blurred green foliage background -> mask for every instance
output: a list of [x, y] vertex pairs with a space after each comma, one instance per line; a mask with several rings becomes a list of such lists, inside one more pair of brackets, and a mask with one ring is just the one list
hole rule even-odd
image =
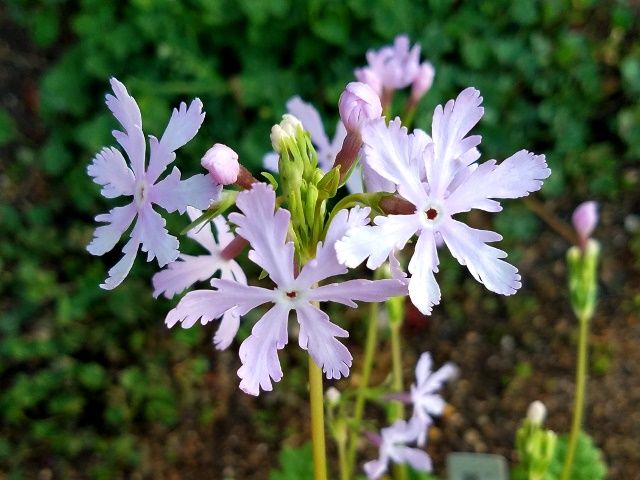
[[[209, 333], [201, 330], [166, 332], [162, 321], [170, 303], [152, 300], [148, 279], [154, 268], [138, 260], [132, 276], [110, 294], [97, 288], [119, 251], [101, 258], [90, 257], [84, 249], [94, 230], [93, 216], [110, 208], [85, 173], [88, 162], [101, 146], [115, 143], [109, 133], [117, 125], [102, 101], [112, 75], [123, 81], [140, 104], [147, 133], [160, 135], [173, 105], [196, 96], [203, 100], [207, 115], [201, 134], [178, 155], [179, 168], [188, 173], [198, 171], [200, 155], [216, 141], [238, 150], [242, 163], [256, 170], [269, 147], [269, 129], [283, 113], [285, 101], [296, 93], [319, 107], [330, 130], [335, 125], [337, 100], [345, 84], [353, 79], [353, 68], [365, 64], [364, 51], [390, 42], [397, 33], [407, 32], [437, 69], [435, 83], [416, 116], [417, 125], [429, 129], [431, 109], [470, 84], [479, 88], [485, 99], [485, 115], [479, 127], [484, 158], [504, 158], [522, 147], [546, 154], [554, 173], [541, 194], [569, 207], [586, 198], [615, 201], [638, 186], [638, 178], [628, 173], [640, 154], [640, 50], [637, 7], [622, 1], [564, 0], [495, 0], [464, 2], [449, 0], [351, 0], [343, 1], [243, 0], [131, 0], [126, 2], [43, 0], [6, 0], [0, 13], [27, 32], [29, 45], [15, 47], [37, 52], [46, 60], [37, 83], [37, 115], [45, 133], [43, 142], [25, 136], [15, 112], [8, 107], [0, 109], [0, 394], [0, 478], [34, 478], [34, 472], [46, 467], [59, 479], [81, 474], [97, 479], [149, 473], [150, 452], [142, 439], [166, 434], [189, 419], [201, 426], [212, 423], [217, 405], [202, 390], [213, 356]], [[540, 227], [536, 218], [521, 205], [509, 206], [497, 221], [505, 238], [528, 238]]]

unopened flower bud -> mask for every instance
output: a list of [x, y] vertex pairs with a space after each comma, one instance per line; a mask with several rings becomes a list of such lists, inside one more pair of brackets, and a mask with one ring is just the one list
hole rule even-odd
[[283, 146], [283, 141], [290, 138], [294, 138], [299, 130], [303, 129], [302, 122], [294, 116], [290, 114], [284, 114], [280, 123], [273, 126], [271, 130], [270, 138], [274, 151], [280, 153]]
[[327, 399], [328, 404], [332, 406], [337, 404], [339, 402], [341, 395], [339, 391], [334, 387], [329, 387], [325, 393], [326, 401]]
[[572, 217], [572, 222], [579, 238], [581, 248], [584, 249], [586, 247], [587, 241], [595, 228], [597, 224], [598, 220], [597, 203], [593, 201], [587, 201], [579, 205], [575, 210]]
[[412, 84], [411, 97], [416, 104], [432, 86], [435, 74], [435, 70], [430, 62], [423, 62], [420, 66], [417, 74]]
[[223, 185], [227, 185], [235, 183], [239, 174], [240, 166], [238, 160], [238, 154], [233, 150], [227, 146], [219, 143], [217, 143], [206, 152], [201, 161], [201, 165], [206, 169], [217, 183]]
[[370, 86], [364, 83], [358, 82], [351, 82], [346, 87], [339, 99], [339, 110], [342, 121], [348, 131], [353, 132], [358, 132], [364, 123], [378, 118], [382, 115], [382, 108], [380, 98]]
[[540, 401], [535, 401], [530, 404], [527, 413], [527, 417], [532, 423], [536, 425], [541, 426], [545, 420], [547, 411], [545, 405]]
[[355, 75], [358, 81], [365, 84], [369, 85], [376, 94], [380, 97], [382, 94], [383, 88], [382, 81], [379, 77], [374, 70], [368, 67], [363, 67], [355, 70]]

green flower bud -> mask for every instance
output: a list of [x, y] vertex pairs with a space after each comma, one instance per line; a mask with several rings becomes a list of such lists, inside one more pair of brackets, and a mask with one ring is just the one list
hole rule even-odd
[[597, 268], [600, 251], [600, 247], [597, 241], [590, 239], [587, 243], [584, 251], [575, 246], [571, 247], [567, 253], [567, 258], [569, 270], [569, 287], [571, 299], [571, 304], [575, 314], [581, 321], [588, 321], [593, 315], [597, 297]]

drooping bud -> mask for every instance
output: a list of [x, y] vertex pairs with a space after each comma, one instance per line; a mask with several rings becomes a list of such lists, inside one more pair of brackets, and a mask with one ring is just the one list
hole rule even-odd
[[530, 405], [527, 411], [527, 417], [532, 423], [541, 427], [545, 419], [547, 411], [545, 405], [540, 401], [533, 401]]
[[350, 132], [358, 132], [364, 123], [378, 118], [382, 115], [382, 107], [380, 98], [370, 86], [364, 83], [358, 82], [351, 82], [346, 87], [339, 99], [339, 110], [342, 121], [346, 128]]
[[411, 95], [412, 102], [417, 103], [432, 86], [435, 74], [435, 70], [431, 63], [427, 62], [423, 62], [420, 66], [417, 74], [412, 84]]
[[354, 72], [357, 80], [362, 83], [369, 85], [376, 94], [380, 97], [382, 96], [383, 88], [382, 81], [376, 72], [372, 69], [368, 67], [364, 67], [360, 68], [357, 68]]
[[596, 226], [598, 221], [598, 207], [596, 202], [592, 201], [587, 201], [579, 205], [575, 210], [572, 216], [572, 222], [579, 238], [579, 245], [582, 250], [586, 249], [587, 242], [589, 238]]
[[240, 166], [238, 160], [238, 154], [233, 150], [227, 146], [219, 143], [217, 143], [206, 152], [201, 161], [201, 165], [208, 171], [217, 184], [228, 185], [236, 182], [240, 170]]

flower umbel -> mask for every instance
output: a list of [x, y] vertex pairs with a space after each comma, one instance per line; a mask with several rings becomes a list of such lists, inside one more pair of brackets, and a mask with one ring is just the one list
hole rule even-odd
[[332, 301], [356, 308], [355, 301], [381, 301], [405, 291], [404, 284], [395, 280], [352, 280], [320, 286], [316, 286], [321, 280], [346, 273], [347, 269], [337, 261], [334, 248], [335, 242], [350, 228], [367, 224], [369, 211], [366, 207], [340, 211], [331, 223], [324, 241], [318, 244], [315, 258], [301, 267], [299, 275], [295, 274], [293, 243], [287, 241], [290, 217], [288, 210], [275, 208], [275, 193], [269, 185], [255, 184], [251, 190], [241, 192], [237, 198], [237, 205], [241, 213], [232, 213], [229, 218], [237, 227], [237, 234], [248, 240], [252, 248], [248, 257], [266, 272], [277, 286], [272, 290], [223, 279], [214, 279], [211, 283], [215, 290], [198, 290], [188, 293], [167, 316], [166, 324], [170, 327], [181, 321], [183, 328], [192, 327], [199, 319], [203, 325], [233, 309], [240, 316], [265, 303], [271, 303], [271, 307], [254, 326], [251, 334], [240, 346], [241, 367], [237, 373], [241, 379], [240, 388], [247, 393], [258, 396], [260, 389], [268, 391], [272, 389], [272, 380], [276, 382], [283, 378], [277, 354], [288, 342], [287, 325], [290, 312], [294, 311], [300, 327], [298, 339], [300, 347], [307, 350], [329, 379], [348, 375], [352, 360], [351, 354], [337, 338], [348, 336], [348, 332], [330, 321], [329, 316], [312, 303]]
[[353, 228], [336, 246], [339, 259], [351, 268], [368, 258], [367, 266], [372, 269], [378, 268], [395, 248], [402, 249], [415, 233], [419, 236], [408, 268], [410, 273], [409, 292], [412, 301], [422, 313], [429, 314], [440, 299], [440, 290], [434, 275], [438, 270], [437, 242], [442, 239], [459, 263], [467, 266], [473, 277], [495, 293], [512, 295], [521, 285], [517, 269], [503, 260], [507, 253], [487, 244], [503, 239], [500, 235], [491, 231], [474, 229], [452, 217], [475, 208], [495, 213], [502, 209], [497, 199], [522, 197], [541, 188], [544, 179], [550, 175], [544, 156], [521, 150], [499, 164], [493, 159], [477, 165], [479, 154], [475, 147], [480, 143], [481, 136], [466, 136], [483, 114], [479, 90], [467, 88], [455, 99], [435, 109], [432, 127], [433, 140], [419, 129], [409, 134], [397, 119], [386, 125], [383, 119], [367, 124], [362, 131], [365, 163], [387, 181], [393, 183], [399, 195], [415, 206], [415, 212], [407, 215], [378, 216], [374, 220], [375, 225]]
[[113, 131], [113, 135], [129, 158], [129, 166], [120, 151], [113, 147], [104, 147], [94, 158], [87, 170], [96, 183], [102, 186], [102, 194], [109, 199], [124, 196], [134, 197], [128, 205], [114, 208], [107, 213], [96, 216], [96, 221], [107, 223], [96, 229], [93, 239], [86, 249], [93, 255], [102, 255], [114, 248], [119, 239], [137, 217], [128, 241], [122, 249], [125, 255], [109, 272], [109, 276], [100, 287], [111, 290], [119, 285], [130, 271], [139, 248], [147, 254], [147, 262], [156, 258], [161, 267], [175, 260], [178, 256], [178, 239], [167, 232], [164, 218], [152, 208], [154, 203], [169, 212], [179, 211], [183, 213], [188, 205], [205, 210], [216, 197], [221, 189], [202, 173], [181, 181], [181, 174], [177, 166], [163, 180], [157, 181], [168, 165], [175, 160], [175, 151], [193, 138], [203, 122], [202, 102], [198, 99], [193, 100], [188, 108], [184, 102], [174, 111], [160, 140], [153, 136], [149, 137], [150, 154], [149, 163], [145, 165], [145, 142], [140, 111], [136, 102], [128, 93], [124, 85], [113, 77], [110, 82], [115, 95], [106, 94], [106, 104], [125, 131]]

